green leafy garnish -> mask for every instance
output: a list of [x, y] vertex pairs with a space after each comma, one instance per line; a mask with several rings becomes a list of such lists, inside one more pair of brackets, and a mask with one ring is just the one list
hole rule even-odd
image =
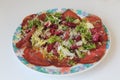
[[90, 32], [87, 32], [85, 35], [86, 40], [91, 41], [92, 40], [92, 36]]
[[60, 18], [61, 18], [61, 16], [62, 14], [58, 12], [57, 11], [54, 15], [55, 17]]
[[49, 44], [50, 42], [50, 44], [55, 42], [57, 42], [55, 41], [61, 42], [61, 38], [58, 36], [54, 36], [56, 35], [52, 36], [47, 40]]
[[63, 26], [62, 29], [63, 31], [64, 29], [64, 31], [68, 29], [68, 27], [67, 26]]
[[86, 43], [88, 44], [83, 44], [84, 49], [90, 50], [91, 49], [95, 49], [96, 47], [95, 43]]
[[79, 19], [75, 19], [73, 22], [73, 23], [78, 24], [80, 23], [80, 20]]
[[81, 25], [78, 25], [75, 29], [76, 31], [81, 33], [83, 43], [85, 44], [90, 41], [92, 40], [92, 36], [90, 31], [89, 30], [89, 29], [86, 24], [87, 23], [83, 21], [79, 24]]
[[82, 33], [86, 33], [88, 30], [87, 26], [85, 22], [81, 22], [80, 25], [76, 26], [75, 30], [78, 32]]
[[66, 56], [65, 53], [64, 55], [60, 49], [59, 56], [59, 60], [63, 60]]
[[86, 38], [85, 40], [85, 35], [81, 35], [82, 41], [85, 45], [87, 42]]
[[41, 26], [41, 24], [40, 20], [36, 19], [34, 19], [29, 21], [28, 22], [28, 28], [32, 28], [34, 26]]
[[69, 42], [72, 44], [75, 42], [71, 39], [69, 39]]
[[54, 56], [52, 52], [50, 52], [50, 53], [45, 56], [50, 59]]
[[68, 26], [62, 25], [58, 25], [59, 29], [65, 31], [68, 29]]
[[41, 46], [45, 44], [46, 44], [47, 41], [39, 38], [39, 35], [43, 34], [42, 33], [42, 31], [43, 27], [38, 27], [36, 31], [35, 30], [34, 34], [32, 34], [31, 40], [32, 46], [40, 48], [39, 47]]
[[55, 14], [49, 13], [45, 13], [47, 14], [45, 21], [50, 21], [52, 23], [58, 24], [59, 22], [58, 16], [59, 18], [60, 16], [61, 15], [57, 13]]
[[75, 19], [71, 17], [67, 16], [66, 19], [67, 22], [73, 22]]
[[86, 19], [84, 19], [83, 17], [82, 22], [86, 22], [85, 23], [87, 22]]
[[45, 21], [50, 21], [51, 23], [55, 23], [55, 20], [52, 14], [48, 13], [46, 13], [47, 15]]
[[76, 65], [76, 62], [73, 60], [69, 60], [68, 64], [72, 66]]
[[76, 50], [76, 53], [79, 58], [84, 58], [85, 57], [85, 53], [81, 51]]

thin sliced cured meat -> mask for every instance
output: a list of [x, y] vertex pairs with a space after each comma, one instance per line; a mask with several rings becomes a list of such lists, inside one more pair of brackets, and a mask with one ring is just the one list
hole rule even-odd
[[67, 10], [62, 14], [62, 18], [70, 17], [81, 20], [81, 19], [76, 13], [69, 9]]
[[42, 53], [38, 52], [37, 52], [34, 50], [30, 48], [26, 48], [24, 51], [23, 57], [29, 62], [32, 64], [38, 65], [41, 66], [49, 66], [50, 64], [50, 62], [46, 60]]
[[90, 54], [87, 54], [84, 58], [80, 59], [80, 63], [86, 64], [93, 63], [98, 61], [102, 58], [105, 53], [106, 48], [106, 44], [105, 44], [101, 46], [96, 49], [90, 51]]
[[91, 23], [96, 27], [103, 27], [102, 22], [102, 21], [98, 16], [94, 15], [88, 15], [90, 16], [86, 16], [85, 19]]
[[22, 24], [22, 28], [27, 28], [28, 22], [30, 20], [31, 20], [37, 16], [37, 14], [32, 14], [30, 15], [25, 17], [23, 20], [21, 26]]
[[31, 46], [30, 45], [29, 43], [31, 42], [29, 42], [32, 35], [35, 31], [37, 29], [34, 27], [32, 27], [31, 31], [23, 38], [19, 41], [16, 43], [16, 47], [18, 48], [22, 48], [27, 46]]
[[43, 13], [39, 15], [38, 14], [38, 19], [44, 21], [46, 19], [46, 15], [47, 14]]

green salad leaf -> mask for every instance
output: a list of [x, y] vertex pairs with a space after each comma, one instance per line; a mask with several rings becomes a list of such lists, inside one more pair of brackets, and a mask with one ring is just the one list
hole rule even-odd
[[58, 24], [59, 23], [59, 19], [58, 19], [61, 15], [58, 13], [53, 14], [51, 13], [47, 13], [46, 12], [47, 16], [45, 20], [46, 21], [50, 21], [52, 23]]
[[79, 24], [81, 25], [76, 26], [75, 31], [76, 29], [76, 31], [81, 33], [82, 40], [84, 44], [85, 44], [90, 41], [92, 40], [92, 35], [88, 27], [87, 26], [86, 22], [83, 21]]
[[84, 49], [90, 50], [91, 49], [95, 49], [96, 47], [95, 43], [86, 43], [88, 44], [83, 44]]
[[73, 60], [69, 60], [68, 64], [72, 66], [76, 65], [76, 62]]
[[61, 18], [62, 14], [60, 12], [57, 12], [53, 15], [56, 16], [54, 17]]
[[34, 19], [29, 21], [28, 22], [28, 28], [32, 28], [34, 26], [41, 26], [41, 24], [40, 20], [36, 19]]
[[47, 41], [49, 41], [47, 42], [51, 44], [52, 43], [57, 42], [55, 41], [61, 42], [61, 38], [59, 36], [53, 35], [55, 36], [51, 36]]
[[88, 30], [87, 26], [85, 22], [81, 22], [80, 25], [76, 26], [75, 30], [78, 32], [82, 33], [86, 33]]
[[69, 28], [67, 26], [63, 26], [62, 29], [64, 31], [65, 31]]
[[60, 49], [59, 60], [63, 60], [66, 56], [65, 53], [64, 55]]
[[81, 51], [76, 50], [76, 53], [79, 58], [84, 58], [85, 57], [85, 53]]
[[67, 16], [66, 19], [67, 22], [73, 22], [75, 19], [71, 17]]

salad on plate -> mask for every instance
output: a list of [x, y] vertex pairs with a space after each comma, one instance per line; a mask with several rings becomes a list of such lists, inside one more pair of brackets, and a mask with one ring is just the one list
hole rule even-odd
[[103, 24], [101, 19], [98, 16], [90, 14], [84, 17], [82, 17], [76, 13], [76, 12], [71, 9], [68, 9], [62, 12], [52, 12], [54, 13], [48, 12], [43, 12], [39, 14], [33, 14], [26, 16], [23, 20], [21, 24], [21, 29], [19, 33], [19, 38], [15, 43], [16, 48], [20, 50], [21, 52], [22, 57], [28, 62], [33, 65], [38, 66], [46, 66], [65, 67], [70, 67], [74, 66], [78, 64], [89, 64], [98, 62], [104, 55], [106, 51], [106, 47], [108, 39], [108, 35]]

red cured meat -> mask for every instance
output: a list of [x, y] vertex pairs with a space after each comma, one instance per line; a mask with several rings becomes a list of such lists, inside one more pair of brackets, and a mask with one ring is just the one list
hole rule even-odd
[[30, 15], [25, 17], [23, 20], [21, 26], [22, 24], [22, 28], [26, 27], [28, 25], [28, 21], [31, 20], [36, 17], [37, 14], [32, 14]]
[[18, 48], [22, 48], [26, 46], [29, 46], [30, 44], [30, 42], [29, 41], [33, 33], [35, 32], [36, 28], [34, 27], [32, 27], [31, 31], [23, 38], [19, 41], [16, 43], [16, 47]]
[[24, 55], [23, 56], [26, 60], [32, 64], [34, 64], [40, 66], [49, 66], [50, 64], [48, 60], [47, 62], [47, 60], [43, 55], [42, 53], [38, 52], [35, 51], [35, 50], [28, 48], [27, 47], [24, 51]]
[[86, 55], [84, 58], [80, 59], [80, 63], [86, 64], [93, 63], [98, 61], [102, 58], [105, 53], [106, 48], [106, 44], [105, 44], [101, 46], [96, 49], [90, 51], [90, 54]]
[[67, 17], [71, 17], [76, 19], [80, 19], [81, 21], [81, 19], [76, 13], [69, 9], [67, 10], [62, 14], [62, 18], [65, 19]]
[[46, 17], [46, 15], [47, 14], [43, 13], [39, 15], [38, 14], [38, 19], [44, 21]]

